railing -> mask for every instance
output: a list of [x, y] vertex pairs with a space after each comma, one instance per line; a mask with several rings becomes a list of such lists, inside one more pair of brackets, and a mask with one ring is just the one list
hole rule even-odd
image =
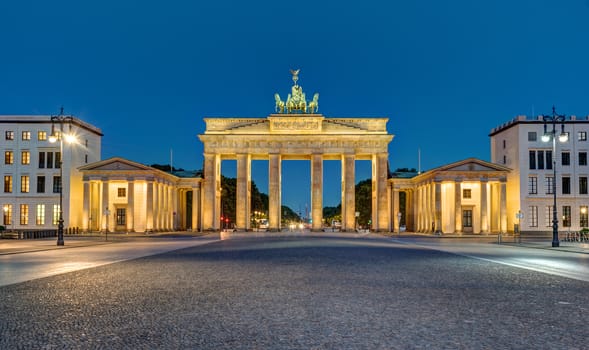
[[[57, 229], [49, 229], [47, 230], [24, 230], [4, 231], [0, 233], [0, 238], [7, 239], [40, 239], [44, 238], [57, 237]], [[64, 235], [77, 235], [83, 232], [77, 227], [71, 227], [64, 229]]]

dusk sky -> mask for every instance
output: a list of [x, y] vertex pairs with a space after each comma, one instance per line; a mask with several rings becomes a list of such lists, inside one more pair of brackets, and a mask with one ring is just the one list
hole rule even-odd
[[[61, 105], [66, 111], [103, 129], [102, 159], [118, 156], [146, 164], [168, 164], [172, 148], [174, 166], [186, 169], [202, 168], [202, 146], [196, 135], [204, 133], [203, 117], [265, 117], [274, 112], [274, 93], [279, 92], [284, 99], [292, 84], [290, 69], [300, 68], [299, 82], [308, 96], [320, 92], [319, 112], [327, 117], [389, 117], [388, 130], [395, 136], [389, 147], [390, 168], [418, 167], [417, 149], [421, 149], [421, 169], [425, 170], [472, 156], [490, 161], [489, 130], [519, 115], [550, 113], [554, 104], [561, 115], [589, 115], [589, 0], [508, 0], [322, 1], [38, 1], [0, 1], [0, 114], [57, 114]], [[291, 161], [283, 163], [283, 203], [298, 211], [310, 202], [309, 162]], [[324, 206], [339, 204], [340, 163], [330, 161], [325, 164]], [[263, 191], [267, 191], [267, 161], [253, 163], [253, 179]], [[370, 177], [369, 162], [357, 162], [357, 181]], [[223, 161], [223, 174], [235, 177], [235, 164]]]

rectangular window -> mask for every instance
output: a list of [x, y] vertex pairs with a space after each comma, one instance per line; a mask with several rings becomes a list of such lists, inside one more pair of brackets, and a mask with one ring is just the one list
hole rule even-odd
[[14, 163], [14, 155], [13, 151], [5, 151], [5, 163], [6, 165], [10, 165]]
[[61, 167], [61, 154], [60, 152], [56, 152], [55, 155], [55, 168], [58, 169]]
[[22, 176], [21, 177], [21, 193], [29, 193], [30, 187], [29, 180], [29, 176], [24, 175]]
[[118, 197], [126, 197], [126, 188], [119, 188], [117, 189], [118, 191]]
[[59, 176], [54, 176], [53, 179], [53, 193], [61, 193], [62, 188], [61, 177]]
[[38, 163], [39, 168], [45, 168], [45, 152], [39, 152], [38, 155], [39, 156]]
[[548, 206], [546, 207], [545, 218], [545, 223], [546, 227], [551, 227], [553, 223], [552, 224], [553, 216], [553, 206]]
[[116, 225], [125, 225], [126, 223], [126, 212], [125, 208], [117, 208], [116, 211]]
[[537, 169], [544, 169], [544, 151], [540, 150], [538, 150], [537, 153]]
[[579, 177], [579, 194], [588, 194], [588, 178], [586, 177]]
[[472, 226], [472, 214], [473, 214], [472, 210], [463, 210], [463, 219], [462, 217], [463, 227], [466, 228], [466, 227], [471, 228]]
[[535, 132], [528, 132], [528, 141], [537, 141], [537, 133]]
[[546, 169], [552, 169], [553, 161], [552, 156], [552, 152], [551, 150], [547, 150], [545, 151], [546, 157]]
[[529, 153], [529, 169], [536, 169], [536, 151], [532, 150], [530, 150]]
[[41, 141], [46, 141], [47, 139], [47, 133], [44, 131], [38, 131], [38, 140]]
[[545, 182], [546, 194], [553, 194], [554, 188], [554, 177], [552, 176], [546, 176], [545, 178]]
[[53, 152], [47, 152], [46, 167], [49, 168], [53, 168]]
[[45, 205], [43, 204], [39, 204], [37, 205], [36, 214], [36, 225], [44, 225], [45, 223]]
[[88, 156], [86, 153], [85, 158], [85, 163], [88, 163]]
[[472, 190], [470, 189], [463, 189], [463, 198], [468, 199], [470, 199], [472, 195]]
[[5, 139], [8, 140], [14, 140], [14, 132], [12, 131], [6, 131], [5, 134]]
[[570, 166], [570, 153], [568, 152], [562, 152], [561, 155], [562, 156], [561, 161], [561, 165], [564, 166]]
[[4, 193], [12, 193], [12, 176], [10, 175], [5, 175], [4, 178]]
[[563, 176], [562, 179], [562, 194], [569, 194], [571, 193], [570, 182], [570, 177], [566, 176]]
[[583, 131], [579, 131], [578, 134], [578, 141], [587, 141], [587, 132]]
[[54, 203], [53, 208], [52, 224], [57, 226], [59, 222], [59, 218], [60, 208], [59, 204], [55, 204]]
[[28, 220], [29, 214], [29, 208], [28, 204], [21, 204], [20, 207], [20, 225], [27, 225], [29, 224]]
[[21, 152], [21, 164], [26, 165], [30, 164], [30, 151], [29, 151], [26, 150]]
[[570, 227], [571, 225], [571, 207], [569, 206], [563, 206], [563, 227]]
[[529, 177], [528, 182], [529, 194], [537, 194], [537, 177]]
[[587, 152], [579, 152], [578, 157], [579, 166], [586, 166], [587, 164]]
[[536, 206], [530, 206], [529, 209], [529, 217], [530, 227], [537, 227], [538, 225], [538, 207]]
[[580, 221], [580, 227], [583, 228], [587, 228], [589, 225], [589, 215], [588, 206], [581, 206], [580, 209], [580, 217], [579, 215]]
[[37, 176], [37, 193], [45, 193], [45, 176]]
[[30, 131], [22, 131], [22, 140], [25, 141], [29, 141], [31, 137], [31, 135]]
[[3, 214], [4, 212], [3, 221], [3, 225], [7, 227], [12, 224], [12, 205], [10, 204], [5, 204], [3, 207]]
[[503, 140], [502, 144], [503, 142], [503, 149], [507, 148], [506, 147], [506, 140]]

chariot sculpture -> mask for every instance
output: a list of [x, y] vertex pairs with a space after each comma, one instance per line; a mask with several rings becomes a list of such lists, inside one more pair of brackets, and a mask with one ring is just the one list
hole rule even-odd
[[291, 88], [291, 93], [287, 97], [287, 101], [282, 101], [278, 93], [275, 93], [275, 103], [276, 101], [275, 111], [282, 113], [292, 113], [298, 111], [302, 113], [316, 113], [318, 109], [318, 103], [319, 93], [314, 94], [313, 100], [307, 102], [306, 98], [301, 86], [297, 85], [299, 69], [296, 70], [291, 70], [294, 84]]

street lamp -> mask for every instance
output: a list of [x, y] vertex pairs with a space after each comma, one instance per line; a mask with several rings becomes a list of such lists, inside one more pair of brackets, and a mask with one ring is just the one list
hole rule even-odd
[[[63, 219], [63, 145], [64, 137], [66, 142], [71, 143], [76, 140], [75, 136], [71, 132], [71, 124], [73, 120], [72, 116], [63, 115], [63, 107], [61, 107], [59, 115], [51, 116], [52, 127], [50, 136], [49, 137], [49, 142], [54, 143], [58, 141], [60, 142], [60, 153], [59, 166], [60, 170], [59, 207], [59, 215], [57, 245], [62, 247], [64, 244], [63, 232], [64, 228]], [[63, 124], [68, 122], [69, 128], [69, 133], [65, 136], [63, 132], [64, 131]], [[55, 124], [59, 124], [59, 136], [55, 130]]]
[[[552, 116], [543, 116], [544, 126], [544, 133], [540, 139], [544, 142], [548, 142], [552, 140], [553, 185], [552, 187], [553, 193], [553, 215], [552, 226], [553, 230], [552, 247], [559, 247], [558, 226], [558, 222], [556, 198], [556, 126], [557, 122], [561, 124], [561, 131], [558, 137], [560, 143], [568, 142], [568, 134], [564, 130], [564, 126], [565, 116], [557, 114], [553, 105], [552, 112]], [[552, 131], [547, 131], [547, 125], [552, 124]]]

